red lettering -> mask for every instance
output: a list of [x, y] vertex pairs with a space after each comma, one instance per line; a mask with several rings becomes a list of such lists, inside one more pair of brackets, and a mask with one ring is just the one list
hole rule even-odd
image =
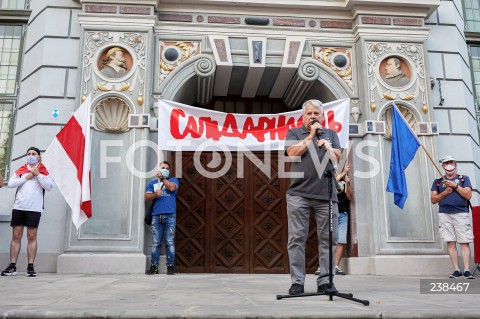
[[[203, 136], [214, 141], [219, 141], [221, 137], [235, 137], [241, 139], [245, 139], [249, 134], [255, 138], [259, 142], [264, 142], [266, 134], [270, 134], [270, 140], [284, 140], [288, 129], [300, 127], [303, 125], [302, 116], [288, 118], [284, 115], [280, 115], [272, 118], [264, 116], [258, 117], [258, 123], [254, 123], [254, 118], [250, 116], [246, 118], [241, 132], [239, 129], [237, 119], [234, 114], [230, 113], [226, 114], [223, 125], [220, 129], [218, 122], [209, 117], [199, 117], [198, 119], [193, 116], [187, 116], [185, 129], [182, 131], [180, 127], [180, 121], [186, 117], [185, 112], [181, 109], [173, 109], [170, 116], [170, 132], [173, 138], [178, 139], [185, 139], [188, 135], [193, 139], [197, 139]], [[334, 114], [332, 110], [328, 112], [330, 128], [332, 124], [336, 125], [332, 128], [340, 132], [342, 125], [334, 121]]]
[[247, 117], [244, 123], [243, 130], [243, 134], [251, 134], [260, 142], [266, 141], [264, 136], [265, 132], [259, 131], [259, 128], [253, 123], [253, 119], [251, 117]]
[[265, 134], [270, 133], [270, 139], [275, 139], [275, 135], [276, 123], [277, 122], [276, 118], [260, 117], [258, 123], [257, 129], [263, 132], [262, 137], [263, 135], [264, 138]]
[[193, 116], [189, 116], [188, 119], [186, 128], [185, 132], [190, 133], [191, 137], [194, 138], [199, 138], [203, 135], [202, 134], [203, 129], [199, 128], [195, 119]]
[[205, 126], [206, 128], [205, 130], [207, 139], [214, 139], [212, 140], [217, 141], [221, 138], [221, 133], [218, 127], [218, 123], [217, 121], [213, 121], [210, 117], [200, 117], [199, 121], [201, 126]]
[[180, 131], [179, 124], [179, 118], [180, 116], [185, 117], [185, 113], [180, 109], [175, 109], [171, 111], [170, 122], [170, 131], [172, 136], [176, 139], [183, 139], [188, 134], [185, 132], [181, 133]]
[[[342, 129], [342, 125], [340, 122], [336, 122], [335, 119], [335, 114], [333, 110], [331, 110], [327, 112], [328, 123], [328, 127], [331, 129], [335, 130], [338, 134]], [[323, 126], [323, 123], [322, 124]]]
[[[238, 130], [236, 119], [234, 115], [230, 113], [229, 112], [226, 116], [224, 124], [221, 132], [222, 136], [229, 137], [237, 137], [243, 139], [245, 138], [245, 133], [240, 133]], [[228, 131], [231, 130], [231, 132]]]
[[[278, 118], [277, 128], [273, 132], [277, 134], [279, 140], [285, 140], [288, 129], [297, 127], [298, 124], [294, 123], [296, 122], [294, 117], [287, 118], [289, 119], [286, 122], [286, 118], [284, 115], [280, 115]], [[275, 141], [276, 137], [275, 134], [271, 135], [271, 139]], [[298, 121], [299, 122], [301, 127], [302, 123], [302, 117], [300, 117]]]

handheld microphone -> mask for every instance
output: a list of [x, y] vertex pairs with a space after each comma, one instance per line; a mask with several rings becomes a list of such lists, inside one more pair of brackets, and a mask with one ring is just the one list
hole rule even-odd
[[[323, 133], [323, 128], [317, 128], [316, 131], [317, 138], [319, 136]], [[315, 119], [311, 121], [310, 125], [312, 125], [316, 123], [320, 123], [319, 124], [321, 123], [316, 119]]]

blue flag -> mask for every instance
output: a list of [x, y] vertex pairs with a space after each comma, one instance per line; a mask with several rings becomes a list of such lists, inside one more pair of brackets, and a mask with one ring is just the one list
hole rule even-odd
[[403, 208], [408, 195], [405, 173], [404, 171], [413, 159], [417, 150], [421, 145], [418, 139], [415, 135], [395, 104], [392, 105], [392, 146], [391, 151], [390, 174], [386, 191], [394, 193], [394, 203], [403, 210]]

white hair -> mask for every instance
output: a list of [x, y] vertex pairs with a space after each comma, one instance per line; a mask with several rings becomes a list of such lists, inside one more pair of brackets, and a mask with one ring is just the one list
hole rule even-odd
[[323, 103], [319, 100], [315, 99], [311, 99], [304, 102], [302, 106], [302, 110], [305, 111], [305, 109], [309, 104], [312, 105], [317, 108], [323, 113]]

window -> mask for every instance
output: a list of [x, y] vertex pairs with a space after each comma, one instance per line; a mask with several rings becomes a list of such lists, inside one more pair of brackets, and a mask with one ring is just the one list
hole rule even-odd
[[464, 0], [465, 25], [467, 31], [476, 32], [480, 32], [480, 1], [478, 0]]
[[477, 124], [480, 131], [480, 0], [463, 0], [463, 4], [465, 24], [465, 34], [467, 43], [469, 47], [470, 59], [470, 68], [472, 76], [473, 91], [475, 100]]
[[27, 0], [0, 0], [0, 9], [23, 9], [27, 8]]
[[[0, 170], [5, 178], [8, 178], [8, 168], [10, 161], [11, 148], [13, 135], [13, 128], [15, 120], [15, 107], [17, 96], [17, 87], [19, 79], [20, 69], [20, 62], [23, 39], [22, 35], [23, 29], [23, 25], [5, 24], [0, 26]], [[0, 0], [2, 9], [8, 2]], [[9, 1], [10, 5], [16, 1]], [[21, 2], [25, 5], [25, 0]]]
[[13, 103], [5, 103], [0, 103], [0, 170], [3, 176], [6, 177], [6, 170], [8, 166], [7, 160], [10, 158], [11, 142], [13, 130], [13, 120], [14, 112]]
[[0, 25], [0, 95], [16, 95], [16, 85], [18, 76], [19, 66], [20, 50], [22, 38], [22, 26], [14, 25]]
[[472, 78], [474, 88], [475, 100], [475, 104], [477, 108], [477, 112], [480, 112], [480, 46], [476, 45], [470, 45], [470, 52], [471, 66]]

